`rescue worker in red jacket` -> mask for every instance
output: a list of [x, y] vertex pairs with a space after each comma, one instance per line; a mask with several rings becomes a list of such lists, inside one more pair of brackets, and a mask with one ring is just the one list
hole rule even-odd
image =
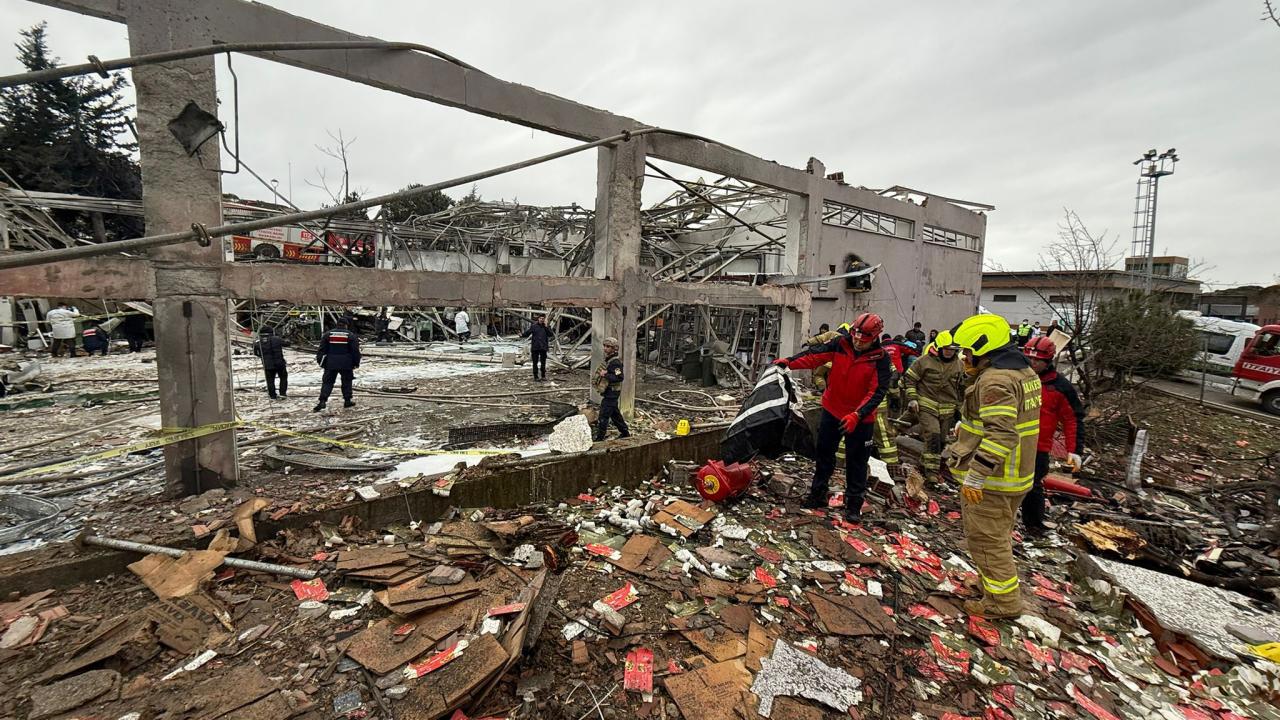
[[1031, 338], [1023, 348], [1024, 353], [1039, 376], [1042, 386], [1039, 433], [1033, 483], [1033, 487], [1023, 499], [1021, 507], [1023, 524], [1028, 534], [1034, 537], [1043, 537], [1047, 532], [1044, 522], [1045, 512], [1045, 499], [1043, 481], [1049, 470], [1050, 454], [1057, 429], [1061, 426], [1068, 455], [1067, 463], [1075, 472], [1082, 466], [1084, 408], [1072, 383], [1057, 373], [1053, 362], [1057, 352], [1056, 345], [1046, 336]]
[[836, 451], [842, 439], [846, 444], [846, 466], [845, 519], [851, 522], [859, 521], [867, 487], [868, 461], [872, 451], [871, 442], [877, 410], [888, 389], [891, 372], [890, 358], [880, 346], [879, 337], [884, 322], [874, 313], [862, 313], [851, 325], [849, 330], [827, 344], [790, 358], [780, 359], [774, 363], [793, 369], [812, 369], [829, 362], [832, 366], [822, 398], [823, 411], [818, 430], [815, 473], [804, 507], [813, 509], [826, 507], [829, 482], [834, 471]]

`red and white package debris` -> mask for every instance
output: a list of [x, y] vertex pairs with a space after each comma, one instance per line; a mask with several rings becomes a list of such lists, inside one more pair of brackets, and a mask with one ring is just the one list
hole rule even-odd
[[433, 655], [421, 663], [408, 665], [404, 671], [405, 679], [416, 679], [436, 670], [460, 656], [468, 644], [468, 640], [460, 640], [447, 648]]
[[873, 555], [875, 554], [872, 547], [861, 539], [849, 535], [845, 537], [845, 542], [855, 549], [857, 551], [865, 555]]
[[513, 603], [492, 608], [487, 611], [487, 616], [492, 617], [520, 612], [526, 607], [526, 603]]
[[782, 554], [765, 546], [756, 546], [755, 551], [757, 555], [767, 562], [775, 564], [781, 563], [783, 558]]
[[598, 499], [597, 497], [587, 493], [582, 493], [577, 496], [577, 499], [585, 503], [595, 503]]
[[855, 590], [864, 594], [867, 594], [867, 586], [865, 580], [848, 571], [844, 571], [844, 584], [848, 585], [851, 590]]
[[755, 579], [767, 588], [776, 588], [778, 584], [778, 580], [762, 567], [757, 567], [754, 572]]
[[1001, 636], [998, 628], [987, 620], [978, 616], [970, 615], [967, 628], [970, 635], [977, 639], [989, 647], [995, 647], [999, 645], [1001, 641]]
[[624, 674], [624, 690], [649, 694], [653, 692], [653, 652], [647, 648], [639, 647], [631, 650], [626, 656]]
[[405, 623], [397, 627], [393, 632], [393, 637], [400, 638], [406, 637], [416, 630], [417, 626], [413, 623]]
[[940, 506], [936, 501], [931, 499], [928, 504], [927, 509], [928, 514], [934, 516], [938, 515], [940, 512]]
[[781, 595], [773, 596], [773, 602], [777, 605], [781, 607], [787, 608], [791, 607], [791, 602], [789, 598]]
[[1080, 706], [1099, 720], [1120, 720], [1117, 716], [1113, 714], [1083, 693], [1075, 684], [1070, 684], [1069, 690], [1072, 697]]
[[593, 543], [585, 546], [584, 548], [588, 553], [614, 561], [621, 559], [621, 553], [613, 548], [597, 543]]
[[941, 625], [945, 625], [945, 618], [940, 612], [931, 606], [923, 603], [915, 603], [909, 609], [909, 613], [911, 617], [927, 619], [935, 622]]
[[298, 600], [308, 600], [323, 601], [329, 598], [329, 593], [322, 579], [316, 578], [312, 580], [306, 581], [299, 579], [292, 581], [291, 586]]
[[1056, 665], [1052, 651], [1046, 648], [1042, 648], [1029, 640], [1024, 638], [1023, 643], [1025, 648], [1036, 663], [1043, 666], [1048, 669], [1055, 669]]
[[1046, 599], [1060, 606], [1067, 607], [1074, 607], [1074, 603], [1062, 593], [1045, 587], [1037, 586], [1033, 591], [1035, 595]]
[[931, 634], [931, 645], [934, 651], [936, 660], [939, 666], [945, 670], [951, 670], [966, 675], [970, 672], [970, 655], [968, 651], [950, 647], [938, 634]]
[[604, 597], [601, 602], [616, 611], [624, 608], [635, 602], [638, 598], [638, 593], [631, 582], [627, 582], [624, 586]]

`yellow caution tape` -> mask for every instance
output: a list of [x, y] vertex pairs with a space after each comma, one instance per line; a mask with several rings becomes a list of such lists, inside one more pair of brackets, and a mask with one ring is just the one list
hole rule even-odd
[[170, 431], [162, 430], [162, 436], [84, 456], [60, 463], [29, 469], [12, 475], [4, 476], [3, 480], [10, 480], [71, 468], [100, 460], [126, 455], [233, 429], [243, 423], [239, 421], [228, 421], [191, 428]]
[[1250, 646], [1252, 651], [1259, 656], [1280, 664], [1280, 643], [1273, 642]]
[[382, 452], [392, 454], [421, 455], [425, 456], [436, 455], [480, 455], [487, 456], [513, 453], [517, 451], [510, 449], [462, 449], [454, 450], [388, 447], [334, 439], [316, 435], [289, 430], [253, 421], [241, 420], [242, 424], [254, 427], [283, 435], [349, 448]]
[[158, 437], [96, 453], [59, 463], [30, 469], [0, 478], [7, 481], [67, 469], [94, 462], [152, 449], [241, 427], [248, 426], [278, 434], [349, 448], [395, 454], [428, 456], [435, 455], [478, 455], [487, 456], [513, 453], [512, 449], [465, 449], [453, 450], [387, 447], [334, 439], [312, 434], [299, 432], [258, 422], [243, 419], [209, 424], [193, 428], [162, 428]]

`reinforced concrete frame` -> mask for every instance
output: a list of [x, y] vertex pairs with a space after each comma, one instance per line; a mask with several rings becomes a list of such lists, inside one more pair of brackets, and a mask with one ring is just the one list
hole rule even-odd
[[[820, 163], [798, 170], [699, 137], [678, 133], [658, 133], [598, 148], [593, 277], [551, 277], [291, 265], [247, 265], [224, 262], [222, 243], [173, 245], [151, 249], [146, 258], [114, 256], [0, 271], [0, 288], [14, 297], [86, 297], [128, 300], [153, 299], [163, 426], [193, 427], [235, 419], [230, 368], [230, 300], [250, 298], [311, 304], [551, 306], [587, 307], [593, 311], [593, 358], [600, 358], [605, 335], [620, 338], [628, 368], [623, 394], [624, 413], [632, 411], [637, 313], [646, 305], [675, 304], [781, 308], [780, 354], [798, 348], [809, 319], [810, 295], [804, 288], [660, 281], [639, 272], [641, 232], [640, 193], [649, 156], [731, 177], [786, 193], [788, 203], [781, 270], [801, 275], [810, 233], [820, 228], [824, 196], [842, 196], [848, 189], [823, 177]], [[259, 57], [587, 142], [647, 128], [643, 123], [497, 78], [451, 60], [405, 50], [349, 48], [250, 53]], [[189, 102], [216, 108], [213, 55], [132, 68], [143, 179], [143, 206], [148, 234], [182, 232], [196, 223], [214, 228], [221, 220], [218, 147], [210, 142], [198, 158], [188, 157], [168, 133], [167, 124]], [[131, 53], [141, 55], [218, 44], [280, 41], [357, 42], [367, 38], [259, 4], [235, 0], [33, 0], [51, 6], [127, 25]], [[166, 487], [172, 496], [237, 484], [235, 433], [228, 431], [165, 447]]]

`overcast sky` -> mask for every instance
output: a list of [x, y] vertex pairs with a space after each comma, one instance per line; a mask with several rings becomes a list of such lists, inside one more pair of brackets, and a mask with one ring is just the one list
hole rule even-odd
[[[642, 2], [622, 6], [594, 1], [455, 3], [272, 0], [269, 4], [354, 32], [437, 47], [497, 76], [656, 125], [698, 133], [797, 168], [814, 155], [852, 184], [878, 188], [895, 184], [996, 205], [988, 224], [987, 257], [1009, 269], [1033, 268], [1044, 245], [1055, 238], [1064, 207], [1076, 210], [1092, 231], [1117, 237], [1126, 251], [1131, 235], [1137, 156], [1146, 149], [1175, 147], [1182, 158], [1175, 175], [1162, 181], [1156, 251], [1205, 261], [1202, 276], [1217, 285], [1280, 282], [1280, 195], [1275, 177], [1280, 161], [1280, 27], [1262, 21], [1262, 0], [1218, 0], [919, 3]], [[339, 168], [315, 149], [340, 128], [351, 145], [353, 186], [370, 194], [391, 191], [413, 181], [430, 183], [537, 155], [572, 143], [562, 138], [239, 55], [233, 60], [240, 79], [241, 153], [245, 161], [307, 208], [328, 199], [314, 186], [323, 167], [333, 180]], [[17, 0], [0, 0], [2, 24], [16, 41], [16, 29], [47, 19], [54, 52], [67, 63], [128, 55], [124, 27]], [[479, 184], [482, 196], [542, 204], [594, 203], [594, 156], [585, 154]], [[243, 174], [225, 179], [225, 190], [266, 199], [271, 193]], [[224, 60], [219, 60], [223, 120], [230, 123], [231, 87]], [[646, 198], [658, 199], [673, 186], [647, 179]], [[0, 72], [16, 70], [12, 52], [2, 53]]]

